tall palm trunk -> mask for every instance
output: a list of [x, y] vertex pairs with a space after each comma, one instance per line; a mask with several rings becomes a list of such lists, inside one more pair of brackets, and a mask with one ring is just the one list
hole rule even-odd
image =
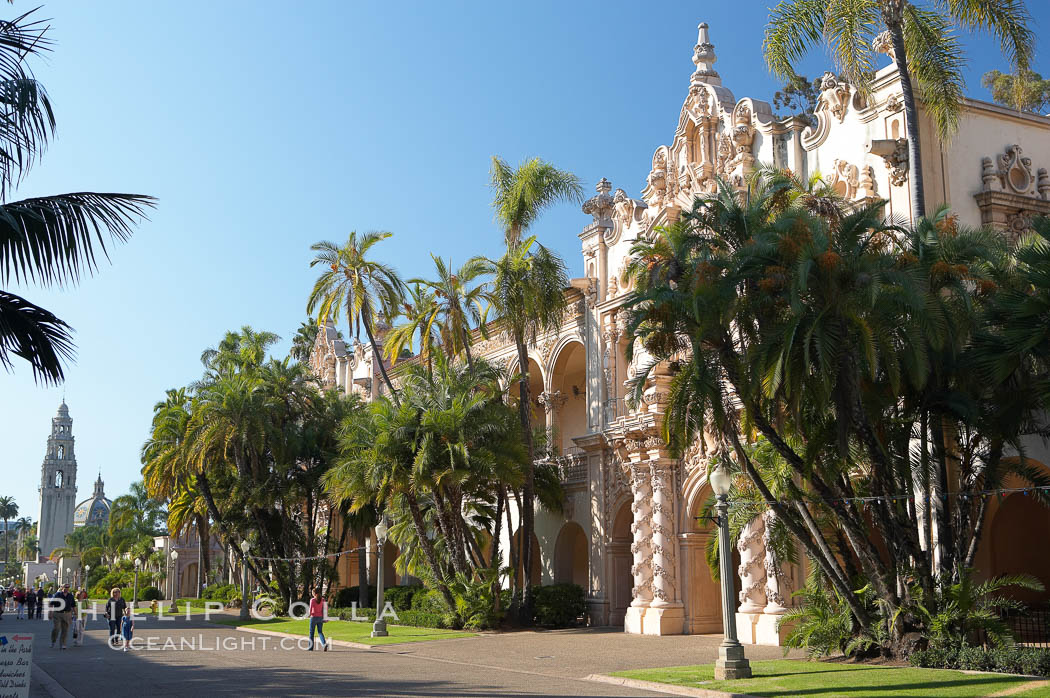
[[527, 348], [523, 337], [516, 333], [515, 340], [518, 352], [519, 368], [522, 377], [519, 381], [519, 415], [527, 452], [527, 461], [524, 481], [522, 486], [520, 558], [522, 562], [523, 603], [521, 607], [520, 620], [524, 625], [530, 623], [533, 609], [532, 570], [534, 563], [531, 543], [535, 524], [534, 517], [534, 448], [531, 419], [531, 399], [529, 383]]
[[883, 18], [890, 33], [892, 43], [899, 74], [906, 121], [905, 127], [908, 139], [909, 169], [909, 185], [913, 216], [915, 220], [925, 216], [925, 200], [918, 114], [916, 102], [910, 74], [903, 33], [903, 0], [883, 0], [882, 5]]
[[382, 377], [390, 393], [392, 399], [397, 406], [401, 406], [398, 397], [387, 371], [382, 357], [382, 353], [374, 337], [372, 326], [370, 307], [366, 301], [362, 314], [364, 315], [363, 322], [366, 334], [373, 351], [373, 358], [377, 363]]

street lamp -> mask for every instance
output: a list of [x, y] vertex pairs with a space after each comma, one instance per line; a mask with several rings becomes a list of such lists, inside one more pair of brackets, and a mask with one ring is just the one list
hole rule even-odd
[[375, 527], [377, 544], [377, 617], [373, 625], [371, 637], [384, 637], [388, 636], [385, 619], [381, 618], [384, 606], [383, 551], [389, 532], [389, 525], [385, 513]]
[[170, 557], [172, 565], [172, 578], [171, 582], [172, 600], [172, 613], [178, 613], [177, 600], [178, 583], [177, 574], [177, 565], [178, 553], [176, 550], [172, 550]]
[[719, 558], [722, 593], [722, 608], [724, 632], [724, 638], [718, 649], [718, 656], [714, 672], [716, 680], [730, 680], [744, 678], [751, 678], [752, 674], [749, 662], [745, 656], [744, 648], [738, 640], [736, 634], [734, 607], [734, 590], [728, 516], [728, 496], [732, 483], [732, 477], [721, 464], [709, 474], [709, 483], [717, 498], [715, 519], [718, 526]]
[[250, 546], [248, 541], [245, 539], [240, 542], [240, 548], [243, 554], [242, 563], [242, 599], [240, 611], [240, 620], [247, 620], [249, 617], [248, 601], [249, 599], [248, 589], [249, 581], [249, 572], [247, 562], [247, 557]]
[[136, 558], [134, 562], [135, 571], [134, 584], [133, 596], [132, 609], [136, 608], [137, 604], [137, 598], [138, 578], [140, 569], [142, 565], [142, 562], [140, 558]]
[[85, 565], [84, 568], [84, 588], [86, 591], [88, 584], [89, 578], [89, 574], [91, 567], [90, 565]]

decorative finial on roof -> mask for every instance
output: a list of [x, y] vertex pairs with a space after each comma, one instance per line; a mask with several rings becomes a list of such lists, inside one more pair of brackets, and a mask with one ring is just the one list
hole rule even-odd
[[597, 194], [583, 203], [582, 210], [584, 213], [592, 215], [594, 223], [605, 225], [612, 225], [610, 220], [613, 210], [613, 198], [609, 193], [612, 189], [611, 183], [607, 179], [603, 177], [598, 182], [595, 187]]
[[698, 39], [694, 51], [693, 61], [697, 68], [691, 76], [691, 84], [704, 83], [714, 85], [721, 85], [720, 75], [711, 67], [717, 60], [713, 44], [709, 40], [708, 23], [699, 23], [698, 28]]
[[94, 490], [93, 494], [97, 497], [104, 497], [104, 484], [100, 472], [94, 486]]

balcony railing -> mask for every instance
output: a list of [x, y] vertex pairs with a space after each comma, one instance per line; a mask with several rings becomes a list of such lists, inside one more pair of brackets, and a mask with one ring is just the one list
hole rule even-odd
[[563, 450], [562, 454], [544, 454], [537, 459], [537, 463], [553, 463], [558, 470], [562, 483], [571, 484], [586, 482], [588, 475], [587, 460], [585, 451], [578, 447], [574, 446]]
[[628, 409], [624, 398], [614, 398], [605, 401], [604, 406], [606, 423], [611, 423], [622, 417], [628, 416]]

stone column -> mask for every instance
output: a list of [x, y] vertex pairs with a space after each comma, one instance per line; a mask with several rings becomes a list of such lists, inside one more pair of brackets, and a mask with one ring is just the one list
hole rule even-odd
[[763, 610], [764, 614], [781, 615], [787, 611], [784, 595], [784, 586], [781, 579], [783, 573], [776, 555], [770, 543], [773, 525], [776, 520], [776, 513], [770, 509], [764, 516], [765, 520], [763, 536], [763, 542], [765, 549], [765, 559], [764, 564], [766, 576], [765, 593], [767, 603]]
[[616, 412], [609, 409], [610, 401], [618, 399], [616, 386], [617, 380], [618, 342], [621, 333], [617, 321], [618, 310], [606, 316], [602, 335], [605, 345], [604, 356], [608, 364], [603, 366], [606, 401], [604, 407], [607, 411], [606, 420], [616, 419]]
[[560, 444], [554, 443], [555, 434], [554, 434], [557, 423], [557, 415], [560, 408], [564, 405], [567, 400], [567, 396], [563, 395], [560, 391], [546, 391], [541, 393], [537, 398], [538, 402], [544, 407], [546, 419], [546, 431], [548, 443], [548, 451], [552, 456], [561, 455], [561, 451]]
[[740, 557], [738, 571], [741, 581], [741, 589], [739, 594], [740, 607], [738, 613], [761, 613], [766, 605], [765, 590], [766, 575], [765, 568], [765, 552], [763, 542], [765, 524], [763, 517], [757, 517], [744, 527], [738, 540], [737, 547]]
[[674, 460], [659, 457], [659, 453], [666, 447], [661, 438], [651, 437], [645, 441], [647, 447], [658, 453], [651, 461], [652, 515], [652, 567], [653, 575], [652, 594], [653, 598], [646, 616], [644, 633], [657, 635], [680, 634], [684, 631], [684, 607], [679, 596], [677, 580]]
[[634, 520], [631, 527], [633, 538], [631, 549], [633, 558], [632, 573], [634, 580], [634, 586], [632, 592], [633, 600], [625, 615], [625, 629], [627, 633], [640, 634], [644, 632], [644, 616], [653, 599], [651, 587], [652, 579], [652, 571], [651, 529], [650, 525], [652, 489], [648, 462], [631, 462], [629, 474], [633, 498], [632, 509]]

